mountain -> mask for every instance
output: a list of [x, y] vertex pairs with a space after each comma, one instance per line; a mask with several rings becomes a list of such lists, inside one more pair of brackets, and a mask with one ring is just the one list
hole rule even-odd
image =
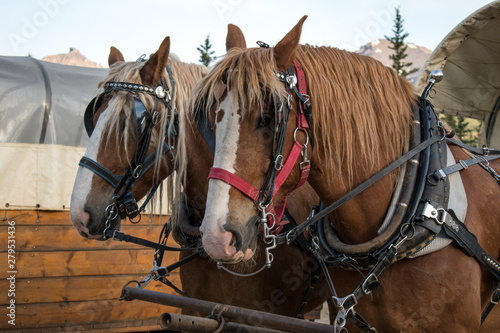
[[[356, 53], [373, 57], [381, 62], [385, 65], [391, 67], [393, 61], [388, 58], [394, 51], [389, 48], [391, 44], [387, 39], [380, 39], [368, 43], [362, 46]], [[408, 56], [406, 57], [405, 62], [412, 62], [413, 64], [410, 68], [417, 68], [421, 69], [432, 52], [432, 51], [424, 47], [409, 43], [408, 42], [408, 47], [406, 52]], [[413, 83], [417, 78], [420, 72], [416, 72], [408, 77], [408, 80]]]
[[74, 48], [70, 48], [70, 52], [66, 54], [60, 54], [47, 56], [41, 59], [44, 61], [61, 64], [86, 67], [102, 68], [103, 67], [99, 64], [91, 61], [81, 54], [78, 50]]

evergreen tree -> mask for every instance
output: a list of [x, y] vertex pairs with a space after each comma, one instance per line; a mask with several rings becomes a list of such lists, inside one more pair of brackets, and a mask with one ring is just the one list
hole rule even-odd
[[212, 45], [209, 40], [209, 34], [208, 34], [203, 45], [202, 43], [197, 49], [201, 54], [200, 57], [199, 62], [206, 66], [207, 66], [217, 57], [211, 56], [216, 52], [210, 50], [212, 46]]
[[474, 128], [470, 128], [469, 123], [464, 117], [458, 116], [447, 115], [441, 117], [443, 121], [447, 123], [454, 130], [457, 137], [463, 142], [474, 147], [478, 146], [477, 145], [477, 134], [480, 128], [480, 124]]
[[404, 62], [404, 60], [407, 56], [406, 51], [408, 46], [404, 42], [405, 38], [409, 36], [409, 33], [404, 33], [403, 23], [404, 21], [401, 16], [399, 8], [395, 8], [396, 13], [396, 17], [394, 21], [394, 29], [392, 30], [394, 33], [394, 37], [385, 36], [386, 39], [391, 42], [392, 46], [389, 46], [390, 49], [394, 50], [394, 54], [390, 55], [389, 57], [393, 62], [392, 66], [396, 71], [400, 75], [406, 78], [409, 75], [419, 70], [416, 68], [405, 70], [411, 66], [412, 66], [413, 62]]

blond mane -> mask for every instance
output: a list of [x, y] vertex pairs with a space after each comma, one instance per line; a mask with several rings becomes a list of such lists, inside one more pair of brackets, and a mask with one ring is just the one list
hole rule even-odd
[[[397, 75], [395, 71], [372, 58], [329, 47], [316, 47], [304, 45], [299, 47], [295, 58], [303, 67], [306, 78], [308, 92], [311, 97], [313, 125], [316, 143], [324, 149], [325, 163], [329, 164], [330, 169], [347, 176], [351, 179], [355, 164], [376, 167], [383, 151], [387, 159], [395, 158], [401, 155], [407, 148], [411, 132], [412, 106], [416, 100], [412, 86], [408, 81]], [[234, 49], [227, 54], [200, 83], [195, 89], [193, 96], [203, 96], [192, 102], [194, 110], [203, 106], [206, 114], [215, 101], [217, 92], [227, 69], [232, 69], [227, 77], [228, 88], [235, 92], [235, 104], [239, 105], [242, 112], [248, 112], [247, 105], [256, 105], [258, 110], [262, 108], [266, 96], [271, 93], [284, 98], [286, 86], [275, 77], [276, 69], [273, 48], [254, 48], [252, 49]]]

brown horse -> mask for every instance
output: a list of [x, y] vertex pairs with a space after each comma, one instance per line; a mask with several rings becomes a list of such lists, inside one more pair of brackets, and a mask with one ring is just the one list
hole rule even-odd
[[[215, 172], [209, 182], [205, 215], [201, 228], [204, 249], [216, 260], [231, 262], [252, 259], [263, 209], [246, 192], [234, 186], [235, 180], [250, 188], [259, 189], [264, 199], [272, 196], [272, 204], [278, 205], [284, 200], [285, 194], [294, 188], [302, 174], [298, 162], [277, 192], [273, 190], [267, 179], [274, 165], [280, 134], [286, 135], [282, 158], [286, 160], [296, 140], [303, 146], [314, 137], [314, 143], [302, 151], [310, 163], [309, 182], [326, 205], [332, 204], [406, 152], [411, 138], [415, 136], [412, 110], [418, 102], [411, 85], [392, 70], [371, 58], [329, 47], [315, 47], [298, 44], [305, 16], [274, 48], [232, 49], [198, 85], [194, 94], [215, 131], [217, 150], [213, 160]], [[495, 308], [480, 329], [481, 312], [491, 298], [493, 280], [491, 273], [454, 243], [439, 250], [413, 259], [405, 259], [388, 267], [379, 280], [381, 286], [370, 295], [360, 299], [356, 311], [381, 332], [449, 332], [500, 331], [500, 312]], [[346, 248], [362, 246], [379, 237], [378, 232], [388, 211], [398, 175], [404, 171], [395, 170], [331, 213], [329, 217], [339, 239]], [[492, 257], [499, 258], [500, 210], [498, 183], [482, 167], [474, 166], [460, 172], [467, 197], [466, 225]], [[339, 296], [349, 295], [362, 279], [353, 279], [352, 272], [336, 269], [333, 278]], [[296, 82], [288, 69], [292, 66], [299, 72], [294, 60], [298, 61], [305, 74], [308, 95], [292, 93]], [[303, 106], [310, 101], [312, 118], [307, 126], [296, 130], [295, 124]], [[448, 144], [456, 161], [470, 158], [459, 146]], [[285, 117], [283, 110], [287, 105], [290, 110], [286, 132], [280, 133]], [[498, 160], [489, 163], [496, 170], [500, 169], [500, 164]], [[278, 139], [268, 138], [270, 129]], [[401, 236], [400, 246], [409, 238]]]
[[[154, 96], [142, 93], [132, 96], [127, 90], [105, 92], [107, 82], [124, 82], [155, 87], [163, 82], [173, 94], [171, 98], [172, 109], [176, 109], [180, 117], [180, 127], [178, 131], [185, 145], [178, 149], [177, 136], [173, 136], [168, 143], [174, 150], [165, 154], [160, 150], [165, 130], [172, 121], [167, 108], [160, 103], [158, 124], [153, 129], [152, 141], [147, 150], [147, 154], [158, 154], [155, 165], [139, 177], [132, 190], [133, 197], [139, 200], [174, 171], [174, 166], [181, 162], [187, 171], [182, 179], [183, 191], [187, 202], [192, 208], [188, 223], [182, 223], [179, 227], [185, 234], [196, 236], [203, 216], [208, 182], [207, 178], [213, 159], [207, 145], [194, 125], [191, 112], [187, 109], [187, 97], [196, 82], [206, 73], [206, 69], [197, 65], [183, 63], [169, 55], [169, 39], [166, 38], [156, 53], [146, 62], [125, 62], [122, 54], [113, 47], [109, 56], [110, 74], [101, 84], [103, 95], [89, 126], [93, 130], [85, 156], [94, 160], [104, 168], [117, 175], [125, 175], [136, 155], [138, 134], [135, 128], [133, 107], [134, 97], [141, 99], [147, 110], [155, 110]], [[293, 316], [300, 305], [314, 270], [314, 264], [308, 254], [300, 246], [279, 246], [273, 252], [276, 258], [271, 267], [251, 278], [237, 277], [217, 268], [217, 264], [208, 257], [200, 257], [184, 265], [179, 269], [183, 290], [191, 297]], [[107, 226], [106, 207], [113, 203], [114, 187], [109, 182], [85, 167], [79, 167], [72, 197], [71, 216], [73, 224], [82, 236], [102, 240], [104, 229], [119, 230], [121, 215], [116, 216]], [[307, 184], [290, 198], [290, 214], [300, 221], [304, 220], [310, 212], [312, 205], [318, 203], [318, 197]], [[322, 281], [311, 292], [302, 313], [306, 313], [324, 302], [328, 297]], [[229, 265], [229, 268], [240, 273], [250, 273], [264, 265], [264, 255], [260, 255], [251, 267], [247, 264]], [[241, 43], [243, 36], [237, 26], [229, 25], [230, 35], [238, 34]], [[262, 250], [266, 246], [259, 240]], [[170, 83], [170, 75], [174, 80], [175, 84]], [[188, 253], [182, 252], [181, 259]], [[172, 72], [165, 70], [168, 65]], [[245, 44], [239, 44], [243, 49]]]

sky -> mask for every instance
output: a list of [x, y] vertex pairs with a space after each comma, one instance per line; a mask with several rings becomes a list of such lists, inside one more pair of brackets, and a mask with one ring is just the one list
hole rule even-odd
[[209, 34], [216, 57], [225, 54], [225, 40], [229, 23], [239, 26], [245, 35], [248, 47], [256, 46], [255, 41], [263, 41], [273, 46], [296, 24], [303, 15], [309, 15], [303, 26], [301, 44], [328, 45], [352, 51], [373, 40], [393, 35], [395, 7], [399, 7], [404, 22], [403, 27], [409, 35], [405, 41], [433, 50], [452, 29], [473, 12], [491, 2], [486, 0], [275, 0], [119, 0], [79, 0], [0, 0], [2, 7], [0, 15], [0, 56], [31, 56], [40, 59], [48, 55], [68, 53], [70, 48], [76, 48], [89, 59], [106, 67], [110, 46], [118, 47], [127, 61], [137, 60], [142, 54], [150, 54], [156, 51], [164, 38], [170, 36], [172, 53], [177, 54], [184, 62], [198, 62], [200, 54], [197, 49]]

